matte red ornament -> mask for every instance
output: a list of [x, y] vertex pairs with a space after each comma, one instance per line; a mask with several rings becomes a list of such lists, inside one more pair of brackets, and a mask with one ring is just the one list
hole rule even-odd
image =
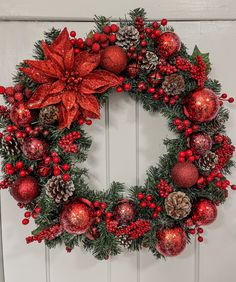
[[11, 190], [11, 194], [15, 200], [21, 203], [26, 204], [30, 203], [32, 201], [38, 196], [39, 192], [39, 186], [37, 181], [34, 177], [28, 176], [24, 177], [19, 177], [13, 184]]
[[178, 227], [174, 227], [176, 228], [170, 228], [162, 230], [157, 232], [156, 237], [157, 237], [156, 250], [161, 254], [165, 256], [169, 256], [169, 257], [178, 255], [185, 249], [187, 241], [187, 237], [185, 232], [182, 228]]
[[101, 67], [108, 71], [113, 73], [118, 74], [125, 70], [125, 69], [127, 65], [127, 57], [126, 53], [123, 48], [122, 48], [118, 46], [110, 46], [106, 48], [101, 52], [101, 59], [100, 63]]
[[219, 99], [213, 91], [207, 88], [202, 88], [204, 89], [198, 90], [188, 95], [185, 105], [185, 113], [188, 117], [188, 118], [192, 120], [200, 123], [203, 122], [208, 122], [214, 119], [217, 115], [219, 111], [220, 107]]
[[198, 201], [194, 207], [193, 216], [193, 217], [198, 225], [206, 225], [210, 224], [214, 222], [217, 216], [217, 209], [215, 205], [211, 200], [207, 199], [202, 199]]
[[134, 220], [135, 214], [134, 206], [133, 205], [129, 200], [125, 199], [121, 201], [120, 202], [116, 207], [114, 213], [114, 219], [120, 223], [118, 224], [126, 224], [133, 220]]
[[25, 140], [22, 146], [22, 151], [25, 157], [29, 159], [30, 160], [37, 160], [42, 159], [44, 154], [46, 151], [48, 147], [46, 143], [43, 141], [39, 139], [32, 137], [30, 137]]
[[127, 68], [127, 71], [129, 75], [129, 77], [134, 78], [139, 74], [140, 70], [140, 66], [138, 64], [134, 63], [130, 64], [129, 64]]
[[160, 73], [156, 71], [151, 73], [148, 75], [147, 82], [148, 80], [149, 84], [152, 84], [150, 85], [155, 86], [159, 85], [162, 79], [162, 77]]
[[63, 229], [67, 232], [71, 234], [82, 234], [86, 233], [91, 226], [93, 222], [93, 216], [92, 209], [86, 204], [78, 200], [78, 201], [70, 203], [66, 205], [65, 205], [60, 217], [60, 223]]
[[189, 143], [190, 148], [194, 150], [194, 152], [203, 156], [205, 155], [211, 150], [212, 146], [212, 140], [209, 134], [202, 132], [197, 132], [199, 133], [195, 133], [190, 136]]
[[11, 120], [15, 125], [20, 126], [24, 126], [28, 124], [32, 121], [32, 116], [31, 112], [28, 108], [23, 102], [19, 102], [19, 103], [14, 104], [12, 108], [11, 107], [10, 116]]
[[173, 32], [166, 32], [162, 34], [161, 34], [158, 39], [158, 51], [160, 56], [164, 58], [167, 58], [178, 53], [176, 52], [179, 52], [181, 47], [181, 41], [177, 34]]
[[172, 168], [171, 172], [171, 176], [174, 183], [177, 187], [185, 188], [189, 188], [196, 184], [199, 176], [198, 170], [194, 164], [187, 162], [183, 162], [185, 163], [178, 163]]

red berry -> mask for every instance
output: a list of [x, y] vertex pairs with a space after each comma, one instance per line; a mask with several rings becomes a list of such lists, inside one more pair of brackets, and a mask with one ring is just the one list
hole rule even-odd
[[60, 174], [61, 173], [59, 168], [54, 168], [54, 176], [59, 176]]
[[111, 31], [111, 27], [107, 25], [103, 27], [103, 32], [107, 34], [109, 34]]
[[26, 170], [21, 170], [19, 173], [20, 177], [24, 177], [28, 174]]
[[69, 164], [64, 164], [63, 166], [62, 164], [62, 168], [64, 171], [68, 171], [70, 168]]
[[192, 154], [192, 150], [186, 150], [186, 152], [185, 152], [187, 156], [192, 156], [193, 152]]
[[155, 29], [159, 28], [158, 27], [158, 22], [154, 21], [152, 24], [152, 27]]
[[38, 215], [41, 211], [41, 208], [40, 207], [36, 207], [35, 210], [35, 211]]
[[83, 125], [85, 121], [84, 119], [79, 119], [78, 121], [78, 125]]
[[236, 190], [236, 185], [231, 185], [231, 189], [234, 190]]
[[94, 41], [90, 38], [87, 38], [85, 41], [86, 45], [90, 47], [92, 46], [93, 42]]
[[19, 162], [16, 162], [15, 167], [17, 169], [22, 169], [24, 165], [25, 164], [21, 161], [17, 161]]
[[98, 201], [94, 201], [93, 205], [95, 205], [93, 206], [97, 208], [100, 207], [100, 202]]
[[110, 34], [108, 39], [110, 39], [108, 40], [112, 43], [115, 43], [117, 39], [116, 35], [114, 34]]
[[0, 87], [0, 94], [4, 94], [5, 92], [5, 87], [1, 86]]
[[156, 208], [156, 204], [154, 203], [152, 203], [148, 206], [152, 209], [155, 209]]
[[192, 235], [196, 234], [195, 233], [195, 229], [189, 229], [189, 233]]
[[182, 150], [179, 154], [179, 157], [184, 158], [186, 155], [187, 154], [183, 151]]
[[75, 31], [71, 31], [70, 34], [71, 37], [75, 37], [76, 36], [76, 32]]
[[147, 195], [146, 198], [147, 201], [151, 201], [152, 200], [152, 196], [151, 195]]
[[63, 177], [62, 177], [65, 182], [70, 180], [71, 178], [69, 174], [64, 174]]
[[129, 91], [131, 88], [131, 87], [130, 83], [127, 83], [123, 85], [123, 87], [125, 91]]
[[187, 159], [191, 162], [194, 162], [195, 161], [195, 157], [193, 156], [191, 156]]
[[197, 230], [198, 233], [201, 234], [203, 233], [203, 230], [200, 226]]
[[112, 217], [112, 213], [111, 212], [107, 212], [106, 214], [106, 218], [111, 218]]
[[148, 204], [144, 201], [140, 203], [140, 206], [143, 208], [145, 208], [147, 205]]
[[107, 35], [105, 34], [101, 34], [100, 37], [100, 42], [106, 42], [107, 40]]
[[152, 218], [157, 218], [158, 217], [158, 213], [156, 212], [155, 211], [152, 215]]
[[100, 51], [100, 45], [97, 43], [93, 43], [92, 47], [92, 51], [96, 53]]
[[154, 33], [155, 37], [159, 37], [161, 35], [161, 31], [157, 29], [155, 31], [154, 29], [153, 35]]
[[56, 157], [53, 157], [52, 161], [54, 161], [52, 162], [56, 164], [60, 162], [60, 159], [57, 155]]
[[111, 24], [110, 28], [111, 32], [115, 33], [118, 32], [119, 28], [116, 24]]
[[8, 96], [13, 96], [15, 92], [14, 88], [12, 87], [7, 87], [5, 90], [5, 94]]
[[13, 138], [9, 135], [8, 134], [5, 138], [6, 142], [10, 142], [12, 139]]
[[16, 92], [18, 93], [15, 93], [14, 97], [16, 101], [20, 101], [23, 100], [23, 94], [20, 92]]
[[234, 97], [233, 99], [232, 97], [228, 99], [228, 101], [229, 103], [233, 103], [234, 101]]
[[5, 165], [5, 169], [7, 169], [8, 170], [13, 168], [12, 164], [10, 163], [6, 163]]
[[120, 93], [124, 90], [123, 89], [121, 86], [118, 86], [116, 89], [117, 92]]
[[221, 96], [221, 98], [226, 99], [228, 95], [225, 93], [224, 92]]
[[94, 33], [93, 37], [95, 41], [99, 42], [97, 41], [99, 41], [101, 36], [100, 33]]
[[27, 225], [29, 223], [29, 219], [28, 218], [24, 218], [22, 221], [23, 226], [24, 225]]
[[181, 124], [181, 120], [178, 118], [177, 117], [174, 121], [174, 124], [177, 126]]
[[146, 28], [145, 29], [145, 33], [147, 34], [151, 34], [152, 30], [152, 29], [148, 27]]
[[25, 217], [28, 218], [31, 216], [31, 212], [30, 211], [26, 211], [24, 214]]
[[190, 121], [188, 120], [184, 120], [183, 123], [185, 127], [189, 127], [190, 125]]
[[101, 202], [101, 209], [104, 209], [102, 210], [106, 209], [107, 205], [104, 201], [102, 204]]
[[161, 25], [164, 26], [166, 26], [168, 21], [166, 20], [168, 19], [162, 19], [161, 21]]
[[203, 242], [203, 237], [202, 236], [198, 236], [198, 240], [199, 242]]
[[139, 200], [143, 199], [144, 196], [143, 193], [138, 193], [138, 196], [137, 196]]

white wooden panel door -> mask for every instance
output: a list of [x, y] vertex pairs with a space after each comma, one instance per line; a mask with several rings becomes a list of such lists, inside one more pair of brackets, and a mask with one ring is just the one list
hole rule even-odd
[[[23, 211], [19, 210], [7, 191], [1, 191], [1, 216], [4, 275], [0, 276], [4, 282], [60, 282], [99, 281], [116, 282], [121, 281], [138, 282], [155, 281], [168, 282], [172, 281], [181, 282], [235, 282], [235, 275], [233, 269], [236, 256], [236, 194], [232, 194], [227, 204], [220, 210], [217, 222], [206, 229], [205, 242], [200, 246], [194, 242], [181, 256], [165, 261], [156, 261], [151, 254], [144, 251], [132, 254], [126, 253], [106, 261], [101, 262], [94, 259], [92, 255], [78, 248], [68, 255], [61, 247], [49, 251], [42, 245], [33, 245], [27, 246], [24, 242], [24, 237], [30, 233], [31, 226], [22, 226], [20, 222], [23, 216]], [[230, 20], [236, 16], [236, 5], [234, 1], [209, 1], [205, 0], [197, 1], [153, 1], [119, 1], [110, 4], [106, 1], [73, 1], [69, 4], [51, 1], [47, 3], [43, 0], [39, 2], [33, 1], [0, 0], [0, 17], [14, 20], [27, 18], [27, 21], [0, 22], [0, 63], [1, 69], [0, 84], [10, 85], [10, 74], [14, 72], [14, 68], [17, 63], [25, 58], [30, 58], [34, 42], [41, 37], [44, 31], [54, 26], [60, 28], [66, 25], [84, 36], [94, 24], [90, 22], [72, 22], [75, 18], [90, 19], [95, 14], [103, 14], [117, 18], [121, 16], [130, 9], [143, 5], [148, 11], [150, 18], [168, 17], [179, 21], [171, 23], [190, 50], [197, 43], [202, 51], [210, 51], [213, 64], [212, 76], [220, 80], [225, 91], [233, 94], [235, 90], [235, 74], [234, 67], [236, 63], [235, 49], [236, 39], [236, 22]], [[109, 102], [103, 110], [101, 120], [95, 122], [88, 130], [93, 138], [93, 144], [86, 165], [90, 171], [90, 184], [98, 189], [105, 189], [112, 180], [118, 180], [129, 185], [142, 184], [145, 178], [145, 171], [151, 164], [155, 164], [165, 149], [162, 143], [164, 137], [172, 136], [168, 130], [166, 120], [158, 114], [149, 114], [133, 101], [123, 94], [114, 93], [111, 97]], [[236, 145], [236, 137], [235, 129], [236, 111], [235, 106], [231, 106], [231, 119], [228, 126], [230, 136]], [[64, 19], [71, 22], [57, 22]], [[31, 22], [38, 18], [41, 22]], [[191, 22], [187, 19], [196, 19]]]

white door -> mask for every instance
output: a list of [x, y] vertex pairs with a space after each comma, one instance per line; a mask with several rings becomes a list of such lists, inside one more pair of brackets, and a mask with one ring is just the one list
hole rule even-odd
[[[126, 253], [114, 258], [101, 262], [94, 259], [92, 255], [80, 249], [76, 249], [68, 255], [64, 249], [59, 247], [49, 251], [42, 245], [34, 244], [26, 246], [24, 239], [32, 229], [30, 225], [25, 226], [21, 225], [23, 214], [7, 191], [1, 191], [1, 220], [0, 269], [2, 282], [77, 282], [81, 281], [118, 282], [147, 282], [151, 281], [170, 282], [235, 282], [236, 238], [236, 193], [231, 193], [228, 202], [220, 208], [218, 220], [206, 230], [204, 243], [200, 245], [194, 241], [181, 256], [163, 261], [156, 261], [151, 254], [144, 251], [132, 254]], [[114, 20], [124, 16], [129, 10], [141, 6], [145, 8], [150, 19], [169, 18], [176, 31], [192, 52], [195, 43], [205, 52], [210, 52], [213, 65], [211, 76], [221, 81], [224, 90], [232, 95], [236, 92], [235, 80], [236, 50], [236, 2], [232, 0], [193, 0], [189, 1], [181, 0], [177, 1], [155, 0], [141, 1], [135, 0], [127, 1], [123, 0], [115, 1], [78, 0], [64, 1], [0, 0], [0, 84], [6, 85], [11, 84], [11, 76], [17, 63], [31, 56], [34, 42], [42, 37], [44, 31], [52, 27], [61, 28], [66, 25], [70, 30], [75, 30], [82, 35], [86, 34], [94, 24], [90, 21], [94, 14], [112, 16]], [[102, 111], [102, 117], [100, 121], [94, 122], [93, 126], [88, 129], [94, 140], [86, 166], [90, 169], [91, 183], [99, 189], [107, 187], [110, 181], [118, 180], [129, 185], [142, 184], [145, 177], [145, 172], [149, 165], [157, 163], [158, 157], [166, 150], [162, 143], [165, 137], [170, 136], [165, 119], [158, 114], [152, 115], [146, 112], [132, 100], [123, 94], [115, 94], [111, 96], [109, 103]], [[228, 125], [228, 131], [235, 145], [236, 143], [236, 127], [236, 109], [234, 104], [231, 108], [231, 119]]]

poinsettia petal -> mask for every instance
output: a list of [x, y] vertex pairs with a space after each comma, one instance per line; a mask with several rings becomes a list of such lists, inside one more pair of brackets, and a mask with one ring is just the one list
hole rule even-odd
[[110, 88], [117, 86], [120, 82], [118, 77], [114, 74], [110, 72], [103, 70], [98, 70], [89, 74], [85, 77], [81, 83], [80, 87], [80, 91], [83, 95], [84, 94], [103, 93]]
[[67, 70], [71, 70], [73, 68], [74, 64], [74, 50], [71, 44], [67, 44], [65, 47], [64, 61], [65, 69]]
[[67, 111], [68, 109], [68, 111], [75, 105], [76, 101], [76, 92], [74, 91], [65, 91], [64, 93], [63, 91], [62, 100], [62, 101]]
[[64, 69], [64, 65], [63, 58], [52, 50], [51, 46], [48, 46], [45, 41], [42, 41], [41, 47], [42, 47], [44, 54], [47, 59], [51, 59], [51, 60], [54, 64], [60, 68], [60, 71], [63, 71]]
[[78, 111], [78, 106], [76, 103], [68, 112], [62, 103], [58, 105], [59, 113], [59, 117], [58, 115], [59, 121], [59, 128], [61, 129], [66, 128], [64, 127], [70, 128], [71, 123], [74, 121], [77, 115]]
[[38, 83], [47, 83], [52, 81], [52, 78], [49, 77], [45, 74], [37, 69], [33, 68], [28, 68], [28, 67], [26, 68], [20, 68], [19, 70], [26, 74], [28, 76], [33, 80]]
[[48, 95], [48, 91], [49, 92], [51, 87], [51, 83], [47, 83], [49, 84], [44, 84], [40, 85], [32, 96], [27, 103], [28, 108], [30, 109], [41, 108], [43, 102]]
[[35, 68], [44, 73], [48, 76], [54, 78], [61, 77], [62, 75], [62, 74], [59, 69], [55, 67], [53, 63], [49, 60], [38, 60], [40, 61], [34, 60], [25, 60], [24, 62], [31, 67]]
[[100, 62], [100, 54], [98, 53], [90, 53], [86, 51], [83, 51], [76, 56], [75, 61], [75, 71], [77, 72], [78, 76], [83, 77], [90, 73], [91, 72], [96, 68], [97, 68]]
[[58, 36], [51, 45], [52, 48], [54, 52], [58, 53], [60, 55], [64, 58], [65, 56], [66, 51], [67, 51], [72, 47], [73, 49], [73, 47], [70, 40], [69, 35], [67, 28], [64, 28]]
[[40, 108], [45, 107], [50, 105], [54, 105], [60, 103], [62, 99], [62, 95], [64, 94], [61, 93], [55, 93], [57, 94], [53, 94], [45, 98], [45, 99], [42, 103]]
[[66, 86], [66, 83], [60, 80], [58, 80], [50, 85], [52, 86], [51, 87], [49, 91], [49, 94], [53, 94], [58, 93], [64, 90]]
[[91, 95], [84, 95], [80, 94], [78, 97], [77, 101], [81, 108], [86, 111], [88, 115], [86, 116], [90, 117], [95, 118], [100, 118], [100, 111], [99, 104], [95, 96]]

